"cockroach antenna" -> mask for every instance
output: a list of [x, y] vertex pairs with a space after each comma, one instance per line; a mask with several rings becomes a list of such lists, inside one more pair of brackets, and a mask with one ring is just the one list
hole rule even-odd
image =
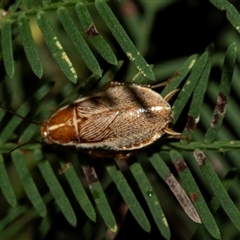
[[[11, 113], [11, 114], [16, 116], [24, 120], [36, 125], [41, 125], [42, 123], [35, 121], [31, 120], [20, 115], [8, 109], [1, 105], [0, 104], [0, 108], [1, 108], [7, 112]], [[29, 142], [21, 144], [15, 147], [5, 154], [7, 156], [11, 154], [11, 153], [17, 149], [29, 144], [36, 143], [41, 143], [39, 144], [43, 143], [39, 141], [31, 141], [33, 142]]]
[[37, 143], [42, 144], [42, 142], [40, 141], [31, 141], [33, 142], [29, 142], [21, 144], [15, 147], [5, 154], [3, 155], [7, 156], [11, 154], [11, 153], [17, 149], [27, 145], [30, 144]]
[[1, 108], [7, 112], [11, 113], [11, 114], [16, 116], [24, 120], [34, 124], [37, 125], [41, 125], [42, 123], [35, 121], [31, 120], [20, 115], [8, 109], [1, 105], [0, 104], [0, 108]]

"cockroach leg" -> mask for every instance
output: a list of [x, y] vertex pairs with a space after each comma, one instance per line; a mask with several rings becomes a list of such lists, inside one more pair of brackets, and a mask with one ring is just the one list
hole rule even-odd
[[126, 160], [134, 154], [131, 152], [119, 151], [113, 152], [115, 151], [110, 151], [90, 150], [86, 153], [89, 153], [87, 154], [93, 157], [105, 159], [103, 158], [115, 158], [117, 160]]
[[163, 82], [158, 84], [153, 85], [149, 85], [149, 88], [153, 89], [156, 88], [163, 87], [167, 85], [177, 77], [180, 75], [179, 72], [177, 72], [173, 74], [170, 78]]
[[117, 160], [120, 160], [123, 161], [121, 160], [125, 161], [134, 154], [131, 152], [117, 152], [115, 156], [116, 161]]
[[70, 168], [71, 164], [69, 161], [68, 163], [66, 163], [64, 167], [60, 169], [58, 169], [58, 172], [60, 175], [64, 173]]
[[176, 89], [172, 91], [165, 96], [164, 99], [166, 102], [169, 102], [171, 99], [180, 89]]
[[167, 137], [175, 138], [179, 138], [177, 139], [181, 138], [181, 133], [173, 131], [173, 130], [167, 127], [166, 127], [163, 129], [165, 133], [166, 133], [170, 136]]

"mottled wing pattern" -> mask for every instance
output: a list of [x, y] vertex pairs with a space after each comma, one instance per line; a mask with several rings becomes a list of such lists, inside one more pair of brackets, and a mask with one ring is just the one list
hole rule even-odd
[[112, 112], [108, 111], [100, 114], [95, 114], [91, 116], [91, 117], [84, 121], [80, 130], [80, 135], [83, 140], [87, 142], [95, 142], [100, 141], [107, 138], [114, 130], [112, 125], [115, 120], [117, 116], [117, 112]]
[[150, 107], [155, 104], [161, 105], [163, 101], [162, 97], [158, 94], [147, 88], [140, 88], [128, 86], [115, 86], [110, 88], [104, 92], [97, 93], [92, 95], [91, 97], [76, 103], [78, 115], [83, 118], [87, 118], [94, 114], [98, 114], [102, 113], [106, 111], [116, 111], [127, 108], [132, 107], [138, 108], [143, 107]]
[[[168, 123], [165, 119], [161, 118], [155, 113], [141, 113], [140, 116], [136, 113], [136, 109], [127, 109], [123, 111], [111, 111], [104, 113], [100, 115], [96, 114], [91, 117], [84, 122], [80, 133], [81, 138], [88, 143], [93, 142], [101, 141], [103, 148], [115, 150], [119, 150], [131, 148], [136, 147], [140, 144], [143, 145], [149, 145], [146, 143], [156, 135], [160, 136], [164, 133], [162, 127]], [[159, 126], [161, 126], [160, 130]]]
[[101, 143], [101, 148], [107, 149], [118, 150], [136, 148], [150, 144], [164, 133], [163, 129], [171, 119], [169, 114], [165, 115], [155, 111], [151, 111], [152, 106], [163, 106], [163, 99], [158, 94], [153, 92], [149, 89], [141, 88], [133, 88], [125, 86], [117, 86], [109, 89], [100, 95], [96, 95], [79, 103], [77, 107], [77, 115], [84, 120], [79, 131], [79, 135], [84, 142], [91, 143]]
[[105, 141], [110, 146], [114, 140], [114, 145], [112, 146], [117, 146], [119, 150], [126, 149], [137, 148], [141, 146], [148, 145], [150, 139], [154, 138], [157, 135], [163, 135], [163, 130], [159, 128], [168, 123], [157, 114], [153, 112], [143, 112], [139, 113], [137, 109], [129, 109], [119, 113], [113, 124], [115, 130], [112, 135], [109, 135], [109, 139]]
[[101, 114], [101, 113], [109, 111], [109, 104], [106, 99], [105, 99], [101, 97], [93, 97], [90, 99], [88, 99], [76, 104], [77, 108], [77, 114], [82, 118], [88, 118], [95, 114]]

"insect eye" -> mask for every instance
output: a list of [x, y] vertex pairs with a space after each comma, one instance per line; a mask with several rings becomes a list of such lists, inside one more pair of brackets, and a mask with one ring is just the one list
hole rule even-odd
[[47, 131], [43, 131], [42, 134], [42, 138], [45, 143], [49, 144], [53, 143], [49, 140], [49, 136]]

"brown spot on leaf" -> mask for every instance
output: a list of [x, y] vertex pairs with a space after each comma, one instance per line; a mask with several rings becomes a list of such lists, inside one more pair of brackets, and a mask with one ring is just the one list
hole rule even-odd
[[184, 171], [187, 167], [187, 166], [184, 160], [177, 160], [174, 164], [175, 167], [178, 172], [180, 172]]
[[86, 178], [89, 184], [96, 182], [98, 182], [98, 178], [94, 168], [92, 167], [83, 167], [83, 171]]
[[94, 24], [92, 24], [87, 28], [86, 32], [85, 30], [87, 36], [89, 37], [93, 37], [99, 35], [99, 34]]
[[227, 98], [226, 96], [221, 93], [220, 92], [217, 99], [217, 103], [215, 108], [218, 113], [222, 115], [224, 115], [226, 110]]
[[186, 131], [194, 131], [197, 125], [197, 121], [191, 116], [189, 114], [187, 121], [187, 123], [185, 127]]
[[199, 197], [200, 196], [196, 193], [192, 193], [190, 197], [192, 201], [193, 202], [197, 201], [197, 200]]
[[215, 127], [217, 124], [219, 120], [219, 115], [218, 114], [214, 114], [212, 118], [211, 125], [211, 127]]
[[194, 152], [194, 156], [199, 166], [203, 166], [206, 158], [205, 154], [201, 151], [199, 150], [195, 150]]

